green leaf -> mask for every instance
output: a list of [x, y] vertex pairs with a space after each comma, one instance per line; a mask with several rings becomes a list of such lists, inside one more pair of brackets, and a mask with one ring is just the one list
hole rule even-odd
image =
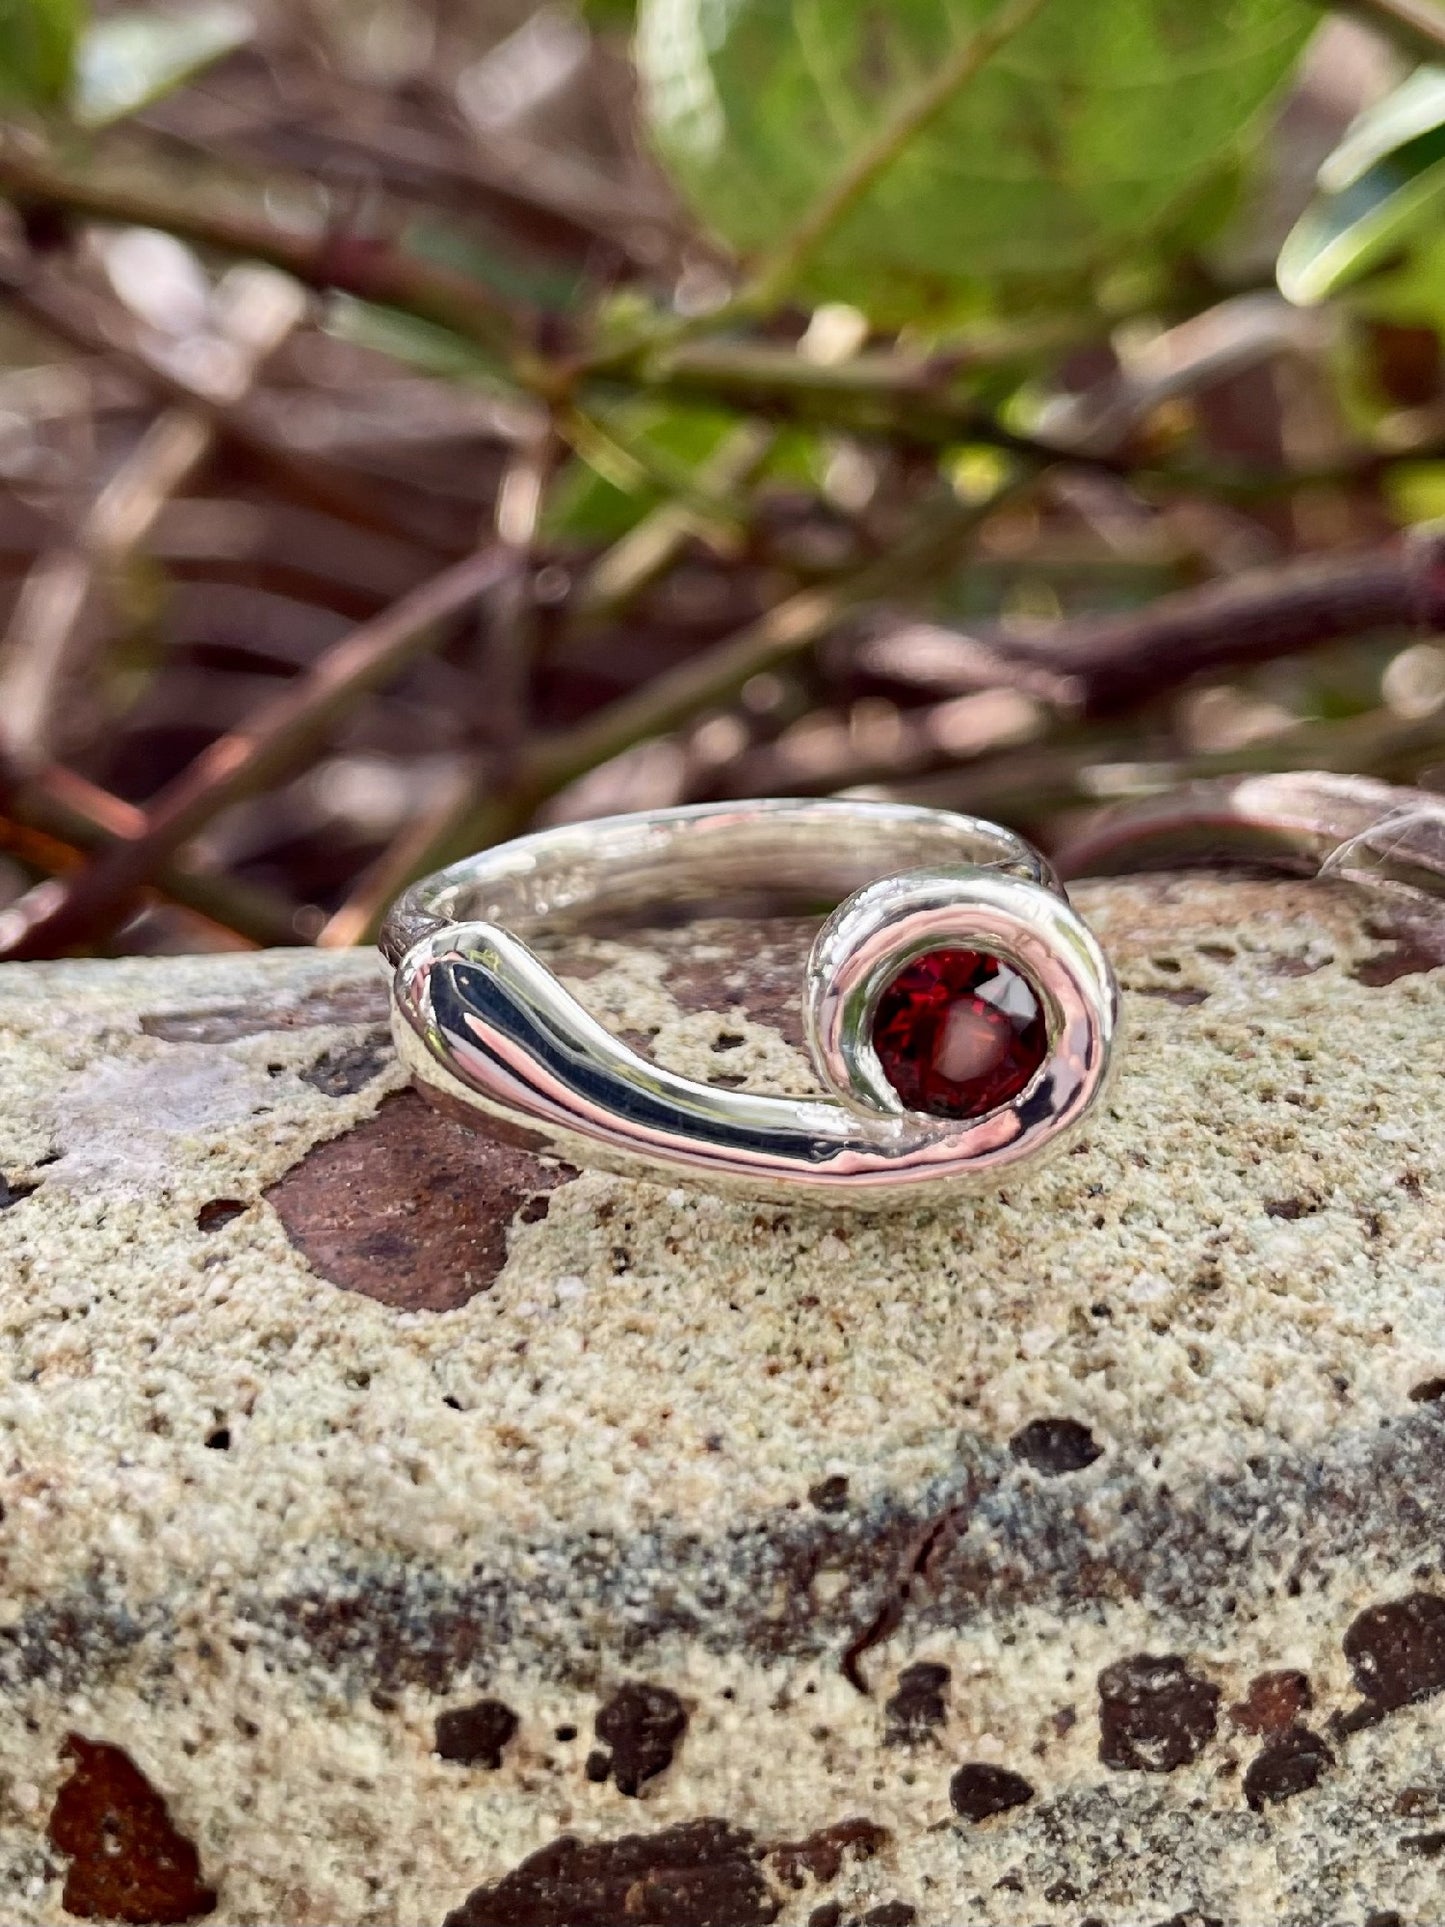
[[80, 40], [71, 90], [71, 110], [76, 120], [87, 126], [104, 126], [141, 110], [213, 62], [250, 41], [256, 29], [250, 10], [229, 0], [204, 0], [181, 11], [141, 9], [110, 13], [90, 25]]
[[396, 308], [341, 295], [331, 297], [326, 320], [327, 331], [338, 338], [369, 349], [432, 376], [456, 380], [480, 378], [496, 371], [494, 365], [475, 343], [449, 329]]
[[[901, 316], [978, 295], [1053, 298], [1161, 227], [1247, 132], [1285, 77], [1320, 15], [1308, 0], [1051, 0], [902, 150], [822, 245], [804, 272], [806, 292]], [[641, 0], [637, 44], [647, 112], [658, 151], [702, 218], [742, 255], [771, 250], [818, 203], [863, 149], [893, 123], [926, 81], [996, 12], [1001, 0]]]
[[73, 59], [84, 16], [84, 0], [0, 0], [0, 98], [30, 106], [51, 107], [64, 98], [70, 79]]
[[1436, 218], [1445, 196], [1445, 70], [1422, 67], [1388, 98], [1361, 116], [1319, 171], [1320, 194], [1286, 239], [1277, 264], [1278, 283], [1287, 298], [1303, 306], [1318, 303], [1364, 273]]
[[[617, 541], [666, 498], [656, 481], [622, 467], [606, 473], [579, 459], [570, 462], [553, 490], [545, 517], [549, 539], [566, 542], [599, 544]], [[615, 410], [610, 423], [629, 443], [653, 452], [662, 462], [695, 470], [707, 462], [736, 423], [736, 417], [710, 409], [674, 406], [644, 399]]]
[[636, 0], [581, 0], [581, 11], [588, 24], [596, 30], [629, 30], [636, 18]]

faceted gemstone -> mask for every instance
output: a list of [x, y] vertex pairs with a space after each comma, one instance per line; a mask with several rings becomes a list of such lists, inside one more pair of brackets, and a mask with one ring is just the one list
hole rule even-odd
[[999, 958], [981, 950], [949, 949], [922, 954], [900, 971], [879, 999], [872, 1039], [884, 1073], [908, 1110], [955, 1119], [976, 1118], [1002, 1106], [1025, 1089], [1048, 1055], [1047, 1027], [1041, 1002], [1026, 978]]

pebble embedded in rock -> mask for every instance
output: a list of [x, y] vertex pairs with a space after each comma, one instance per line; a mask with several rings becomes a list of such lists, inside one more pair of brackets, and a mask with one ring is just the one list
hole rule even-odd
[[518, 1729], [518, 1717], [510, 1707], [497, 1699], [484, 1699], [471, 1705], [447, 1710], [437, 1717], [435, 1733], [435, 1751], [441, 1758], [461, 1765], [480, 1766], [493, 1770], [500, 1768], [505, 1748]]
[[1068, 1417], [1042, 1417], [1031, 1421], [1010, 1439], [1010, 1451], [1016, 1459], [1028, 1464], [1045, 1476], [1060, 1476], [1085, 1469], [1101, 1457], [1102, 1449], [1087, 1426]]
[[955, 1812], [972, 1822], [979, 1822], [1028, 1803], [1034, 1798], [1035, 1790], [1032, 1784], [1020, 1774], [1004, 1767], [988, 1763], [969, 1763], [960, 1767], [952, 1776], [949, 1786], [950, 1800]]
[[1143, 1654], [1119, 1661], [1100, 1674], [1098, 1684], [1100, 1703], [1100, 1761], [1116, 1770], [1164, 1773], [1173, 1771], [1197, 1759], [1216, 1731], [1220, 1695], [1217, 1687], [1190, 1671], [1181, 1658]]
[[[610, 1750], [610, 1772], [618, 1791], [635, 1797], [642, 1785], [670, 1766], [675, 1748], [687, 1728], [687, 1713], [677, 1695], [666, 1687], [634, 1681], [620, 1688], [598, 1712], [595, 1724], [596, 1735]], [[588, 1773], [592, 1777], [592, 1759], [588, 1761]]]
[[1246, 1802], [1253, 1811], [1260, 1811], [1267, 1805], [1289, 1799], [1316, 1786], [1323, 1774], [1333, 1762], [1333, 1754], [1324, 1741], [1307, 1727], [1295, 1726], [1269, 1742], [1250, 1764], [1243, 1779]]
[[1432, 1696], [1445, 1688], [1445, 1597], [1416, 1591], [1405, 1598], [1371, 1607], [1358, 1615], [1344, 1635], [1344, 1649], [1358, 1689], [1369, 1703], [1382, 1711], [1392, 1711]]
[[951, 1670], [947, 1666], [932, 1662], [917, 1662], [900, 1671], [895, 1691], [885, 1704], [888, 1743], [896, 1744], [920, 1739], [944, 1723], [948, 1717], [944, 1692], [951, 1679]]

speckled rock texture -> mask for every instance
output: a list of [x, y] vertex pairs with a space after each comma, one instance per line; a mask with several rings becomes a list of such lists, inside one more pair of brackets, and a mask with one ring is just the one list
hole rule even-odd
[[[0, 977], [0, 1920], [267, 1923], [282, 1927], [713, 1927], [1225, 1923], [1233, 1927], [1445, 1920], [1445, 920], [1339, 886], [1176, 876], [1079, 888], [1126, 985], [1127, 1056], [1107, 1106], [1070, 1156], [956, 1209], [870, 1220], [743, 1204], [568, 1169], [468, 1132], [400, 1088], [374, 959], [314, 955], [12, 967]], [[708, 925], [645, 939], [575, 941], [553, 963], [612, 1026], [692, 1075], [810, 1089], [796, 1017], [804, 927]]]

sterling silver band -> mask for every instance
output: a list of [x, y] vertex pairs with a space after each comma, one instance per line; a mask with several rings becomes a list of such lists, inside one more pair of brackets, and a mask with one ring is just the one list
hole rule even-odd
[[[418, 1080], [479, 1124], [503, 1127], [571, 1162], [779, 1199], [802, 1198], [874, 1209], [997, 1182], [1021, 1161], [1056, 1147], [1084, 1118], [1104, 1087], [1117, 1023], [1117, 991], [1108, 962], [1044, 858], [1004, 828], [948, 812], [853, 799], [782, 799], [663, 810], [549, 829], [475, 856], [417, 884], [394, 905], [380, 942], [395, 971], [392, 1002], [398, 1049]], [[525, 944], [528, 934], [760, 889], [839, 905], [817, 936], [800, 992], [815, 1067], [836, 1102], [714, 1088], [660, 1069], [608, 1034]], [[953, 1119], [905, 1110], [872, 1045], [873, 1015], [888, 984], [916, 958], [951, 947], [986, 952], [1023, 977], [1042, 1009], [1048, 1054], [1024, 1089], [984, 1115]]]

